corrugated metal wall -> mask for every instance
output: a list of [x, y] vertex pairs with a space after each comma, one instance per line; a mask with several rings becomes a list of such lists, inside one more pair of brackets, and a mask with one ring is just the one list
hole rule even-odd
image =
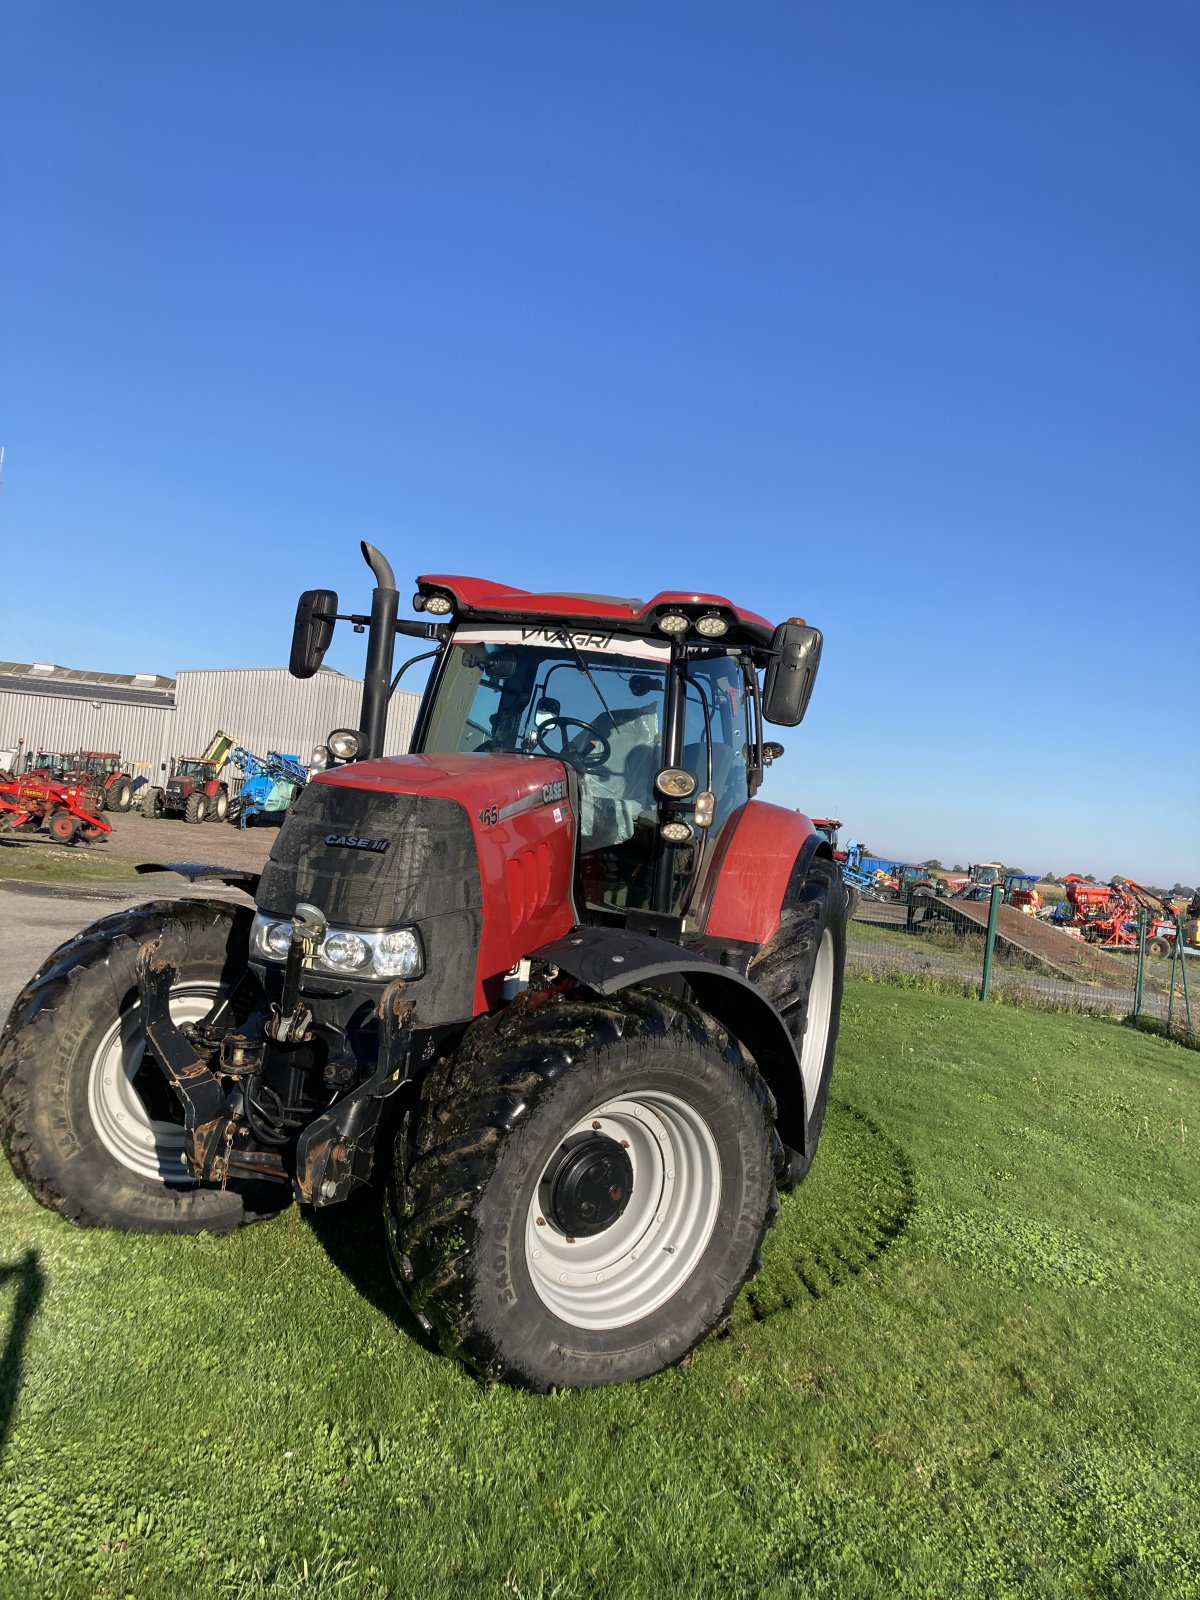
[[[218, 729], [228, 733], [238, 744], [263, 757], [270, 749], [294, 755], [305, 763], [315, 743], [322, 742], [334, 728], [358, 726], [363, 682], [323, 669], [308, 680], [297, 680], [284, 668], [181, 671], [176, 680], [176, 714], [173, 755], [200, 755]], [[407, 752], [419, 698], [399, 690], [393, 697], [389, 711], [385, 754]]]
[[169, 704], [124, 704], [58, 696], [44, 688], [30, 692], [0, 692], [0, 749], [16, 748], [22, 738], [26, 749], [70, 752], [80, 749], [122, 752], [132, 760], [130, 772], [150, 778], [169, 749], [175, 711]]
[[[54, 694], [49, 685], [26, 692], [0, 692], [0, 750], [23, 746], [70, 752], [81, 748], [123, 752], [132, 774], [160, 782], [165, 765], [175, 756], [200, 755], [218, 728], [261, 757], [271, 750], [296, 754], [302, 762], [333, 728], [357, 726], [361, 707], [362, 682], [325, 669], [307, 681], [294, 680], [285, 668], [183, 671], [177, 676], [175, 705], [107, 703]], [[407, 752], [419, 699], [415, 694], [397, 691], [389, 709], [386, 754]]]

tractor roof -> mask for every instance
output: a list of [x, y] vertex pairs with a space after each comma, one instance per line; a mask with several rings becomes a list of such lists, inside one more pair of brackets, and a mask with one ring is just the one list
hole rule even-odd
[[559, 623], [665, 640], [666, 635], [657, 627], [658, 618], [666, 612], [681, 612], [693, 618], [719, 612], [729, 625], [720, 642], [765, 653], [770, 649], [775, 627], [760, 615], [736, 606], [723, 596], [684, 591], [662, 591], [647, 601], [571, 593], [534, 593], [471, 577], [451, 575], [423, 575], [416, 580], [421, 607], [434, 593], [450, 598], [457, 621], [521, 623]]

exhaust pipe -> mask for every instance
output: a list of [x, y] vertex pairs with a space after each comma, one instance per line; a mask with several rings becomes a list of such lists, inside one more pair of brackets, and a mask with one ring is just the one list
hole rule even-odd
[[362, 553], [376, 580], [372, 600], [361, 714], [361, 728], [366, 737], [367, 755], [372, 758], [383, 756], [392, 673], [399, 598], [391, 565], [378, 549], [363, 541], [361, 545]]

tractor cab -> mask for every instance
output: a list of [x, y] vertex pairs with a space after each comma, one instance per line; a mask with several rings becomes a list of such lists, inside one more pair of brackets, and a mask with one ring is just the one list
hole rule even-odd
[[[413, 750], [548, 758], [566, 770], [565, 787], [557, 769], [546, 784], [565, 805], [574, 793], [578, 820], [578, 879], [583, 900], [591, 912], [650, 910], [661, 828], [672, 850], [670, 899], [675, 902], [693, 864], [697, 838], [719, 829], [752, 792], [756, 733], [744, 660], [703, 640], [673, 657], [670, 641], [597, 632], [498, 626], [457, 628], [445, 649]], [[675, 698], [675, 759], [666, 741], [670, 697]]]
[[180, 758], [173, 765], [172, 777], [176, 779], [189, 779], [204, 785], [216, 775], [214, 765], [199, 758]]

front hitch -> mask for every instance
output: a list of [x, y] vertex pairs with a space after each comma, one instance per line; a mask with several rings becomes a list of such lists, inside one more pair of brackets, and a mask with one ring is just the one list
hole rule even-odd
[[319, 1207], [338, 1203], [371, 1178], [385, 1102], [411, 1081], [410, 1066], [413, 1002], [404, 998], [406, 983], [396, 979], [385, 988], [377, 1012], [380, 1030], [379, 1065], [374, 1075], [306, 1128], [297, 1142], [294, 1183], [297, 1200]]
[[227, 1095], [217, 1077], [170, 1016], [170, 992], [179, 975], [177, 966], [161, 952], [158, 938], [140, 947], [135, 966], [143, 1030], [149, 1047], [184, 1111], [186, 1165], [195, 1178], [224, 1186], [232, 1175], [287, 1181], [288, 1174], [278, 1153], [248, 1147], [249, 1130], [231, 1115]]

